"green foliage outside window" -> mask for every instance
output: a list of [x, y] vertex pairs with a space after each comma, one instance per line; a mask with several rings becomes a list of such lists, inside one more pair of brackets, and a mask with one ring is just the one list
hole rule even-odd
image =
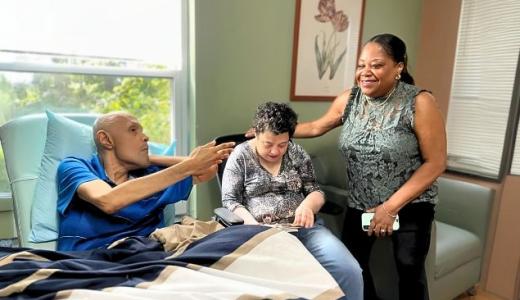
[[[171, 115], [170, 110], [171, 80], [158, 78], [126, 77], [90, 75], [34, 73], [30, 81], [11, 81], [0, 72], [0, 125], [13, 118], [26, 114], [44, 112], [46, 108], [56, 112], [83, 112], [104, 113], [114, 111], [127, 111], [138, 118], [151, 141], [168, 144], [171, 142]], [[4, 154], [0, 149], [0, 192], [9, 190], [8, 180], [5, 171]]]

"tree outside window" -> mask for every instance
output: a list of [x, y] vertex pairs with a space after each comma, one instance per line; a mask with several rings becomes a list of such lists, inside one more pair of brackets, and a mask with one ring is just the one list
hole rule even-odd
[[[104, 113], [112, 111], [126, 111], [134, 115], [139, 119], [151, 141], [167, 144], [171, 143], [171, 88], [172, 80], [168, 78], [156, 78], [66, 74], [35, 73], [19, 72], [0, 72], [0, 125], [15, 117], [32, 113], [40, 113], [48, 109], [57, 112], [83, 112]], [[0, 150], [0, 192], [10, 192], [5, 166], [3, 151]]]

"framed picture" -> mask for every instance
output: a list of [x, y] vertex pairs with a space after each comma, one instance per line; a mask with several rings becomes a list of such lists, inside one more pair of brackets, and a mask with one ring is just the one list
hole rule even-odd
[[364, 7], [364, 0], [296, 0], [296, 8], [294, 32], [291, 89], [291, 101], [331, 101], [345, 90], [353, 85], [358, 54], [359, 50]]

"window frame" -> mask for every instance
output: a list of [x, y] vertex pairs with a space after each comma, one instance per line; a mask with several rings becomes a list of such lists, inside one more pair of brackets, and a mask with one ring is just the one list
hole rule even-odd
[[[10, 63], [0, 62], [0, 71], [41, 73], [58, 74], [72, 74], [91, 75], [108, 76], [139, 77], [170, 79], [171, 83], [170, 104], [171, 139], [176, 141], [176, 155], [187, 155], [190, 142], [188, 115], [189, 111], [188, 96], [188, 69], [189, 53], [188, 49], [189, 35], [189, 27], [188, 0], [181, 0], [181, 42], [182, 64], [181, 70], [177, 71], [130, 69], [102, 67], [54, 65], [42, 65], [34, 63]], [[180, 201], [175, 204], [175, 216], [181, 216], [188, 213], [188, 206], [185, 201]], [[0, 198], [12, 198], [10, 191], [9, 193], [0, 195]]]
[[[518, 147], [520, 147], [520, 141], [516, 140], [517, 134], [520, 129], [520, 82], [520, 50], [519, 52], [516, 70], [516, 74], [514, 83], [513, 88], [512, 101], [509, 115], [507, 131], [506, 132], [506, 140], [502, 157], [502, 164], [500, 168], [499, 177], [500, 180], [506, 175], [520, 176], [520, 174], [512, 174], [512, 165], [515, 153], [515, 149], [518, 143]], [[520, 155], [520, 151], [516, 154]]]
[[447, 169], [448, 172], [473, 177], [479, 179], [485, 179], [494, 182], [500, 183], [506, 175], [520, 176], [520, 174], [512, 174], [512, 166], [517, 142], [520, 148], [520, 141], [516, 140], [517, 134], [520, 129], [520, 50], [518, 58], [515, 77], [509, 112], [508, 113], [508, 119], [504, 137], [504, 141], [501, 158], [501, 161], [498, 172], [497, 177], [486, 176], [482, 174], [471, 173], [467, 171], [448, 166]]
[[[448, 161], [447, 171], [453, 173], [476, 178], [483, 179], [494, 182], [501, 182], [506, 175], [511, 174], [511, 168], [514, 156], [516, 133], [520, 128], [518, 128], [520, 115], [520, 93], [518, 90], [520, 87], [520, 50], [516, 62], [516, 68], [514, 72], [514, 77], [511, 98], [509, 101], [509, 111], [504, 111], [504, 115], [507, 115], [507, 120], [505, 123], [504, 130], [496, 133], [497, 134], [503, 134], [503, 138], [502, 153], [498, 155], [500, 159], [497, 163], [496, 167], [498, 168], [496, 175], [492, 174], [479, 173], [478, 171], [464, 168], [464, 166], [450, 166]], [[460, 16], [457, 41], [457, 49], [459, 46], [459, 42], [461, 38], [461, 28], [463, 19], [462, 12]], [[450, 93], [450, 103], [453, 99], [455, 78], [452, 78]], [[455, 58], [452, 71], [455, 73], [456, 63], [456, 56]], [[450, 108], [448, 105], [448, 116], [450, 113]], [[447, 125], [447, 134], [450, 134]]]

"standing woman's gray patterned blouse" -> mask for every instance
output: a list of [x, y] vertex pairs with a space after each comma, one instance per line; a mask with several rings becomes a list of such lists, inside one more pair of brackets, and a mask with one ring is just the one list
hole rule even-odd
[[[343, 119], [343, 127], [339, 139], [339, 147], [346, 161], [347, 187], [347, 206], [361, 210], [365, 210], [376, 206], [385, 201], [403, 185], [424, 162], [422, 158], [414, 128], [415, 106], [415, 97], [423, 90], [403, 82], [398, 82], [395, 90], [385, 102], [385, 97], [370, 100], [364, 97], [359, 87], [352, 88], [351, 96], [345, 109]], [[437, 185], [435, 183], [412, 202], [424, 202], [437, 203]]]
[[288, 146], [288, 150], [283, 157], [278, 176], [274, 176], [264, 169], [261, 165], [255, 150], [251, 146], [249, 142], [245, 142], [236, 146], [227, 161], [223, 175], [222, 190], [222, 205], [232, 211], [241, 206], [246, 208], [258, 222], [266, 221], [284, 223], [291, 222], [296, 209], [309, 193], [320, 190], [316, 181], [310, 157], [301, 146], [295, 144], [291, 141]]

